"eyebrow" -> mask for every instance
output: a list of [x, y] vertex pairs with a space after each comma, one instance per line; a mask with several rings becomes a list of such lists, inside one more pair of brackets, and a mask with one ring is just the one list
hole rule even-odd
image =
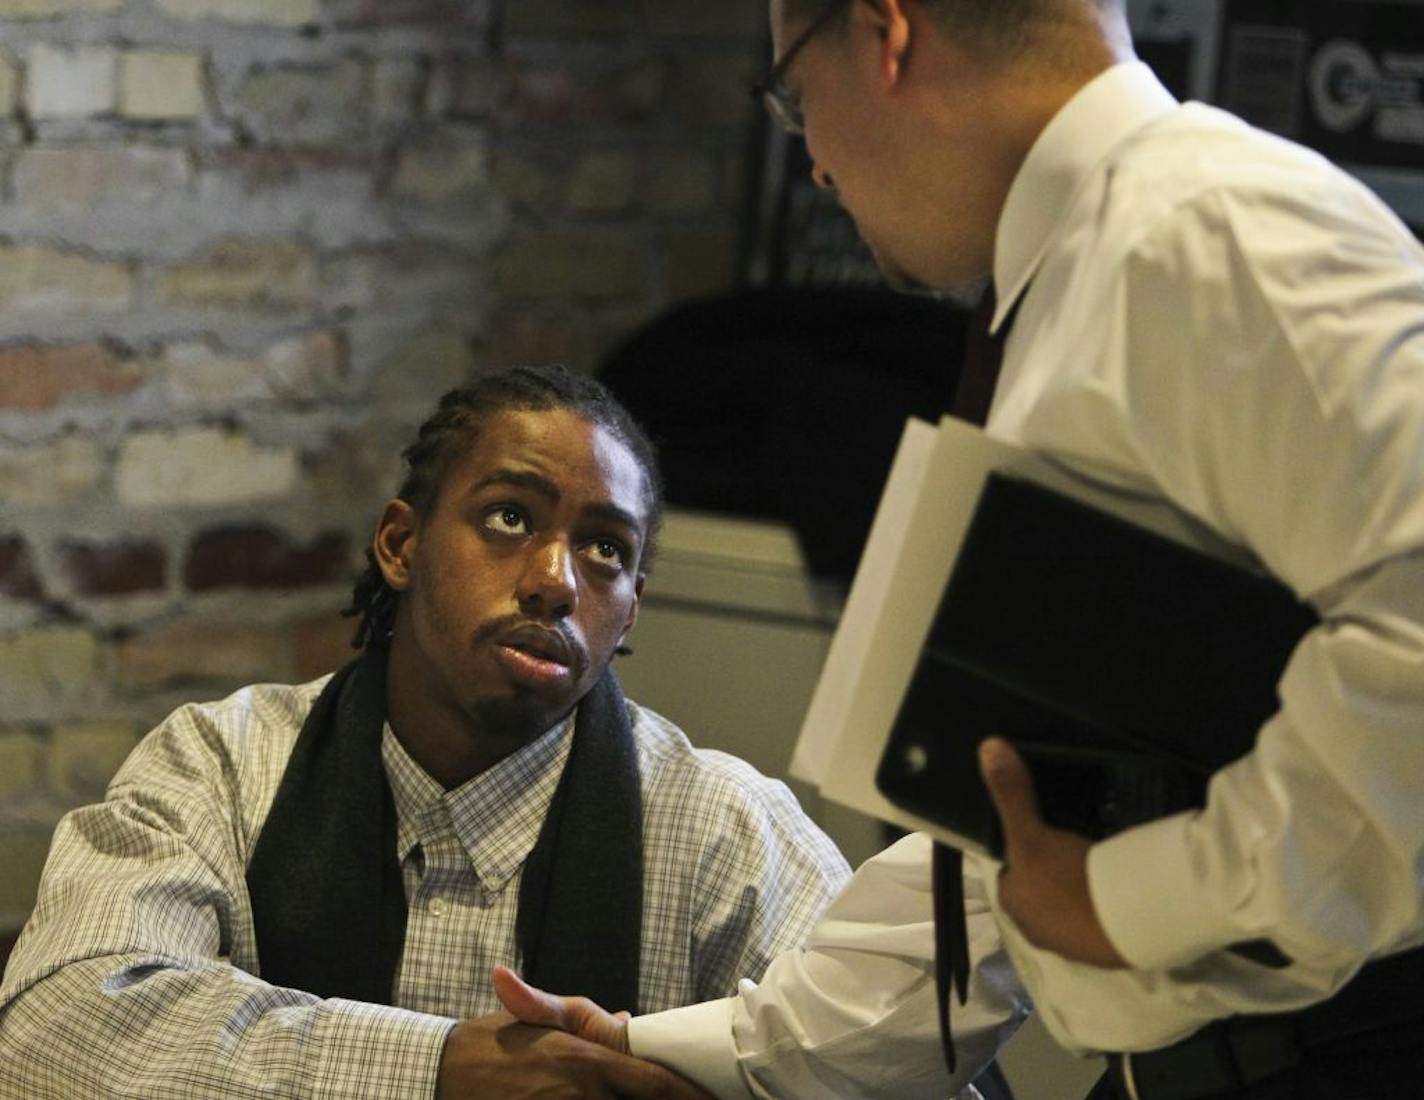
[[[535, 472], [499, 468], [482, 477], [471, 489], [472, 494], [494, 485], [507, 485], [531, 491], [554, 503], [561, 499], [561, 490], [553, 480]], [[611, 502], [595, 502], [584, 507], [583, 512], [593, 517], [620, 524], [641, 535], [644, 525], [641, 519], [627, 510]]]

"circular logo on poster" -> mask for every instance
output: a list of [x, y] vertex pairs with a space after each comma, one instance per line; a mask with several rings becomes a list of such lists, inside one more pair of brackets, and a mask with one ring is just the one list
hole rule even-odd
[[1380, 74], [1373, 57], [1358, 42], [1342, 39], [1335, 39], [1321, 46], [1311, 61], [1309, 77], [1309, 92], [1316, 117], [1325, 128], [1339, 132], [1347, 131], [1359, 125], [1369, 116], [1375, 104], [1375, 91], [1380, 83]]

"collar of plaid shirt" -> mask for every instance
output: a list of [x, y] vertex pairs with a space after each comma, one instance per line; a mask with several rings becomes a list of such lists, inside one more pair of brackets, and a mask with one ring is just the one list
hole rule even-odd
[[[304, 723], [253, 852], [246, 874], [263, 980], [321, 995], [389, 1004], [405, 935], [406, 901], [396, 850], [396, 813], [381, 757], [381, 735], [386, 716], [384, 654], [372, 653], [349, 663], [325, 686]], [[526, 977], [541, 987], [587, 994], [600, 1003], [633, 1006], [637, 1003], [643, 885], [642, 808], [636, 750], [621, 689], [610, 669], [580, 703], [568, 761], [521, 880], [516, 930]]]

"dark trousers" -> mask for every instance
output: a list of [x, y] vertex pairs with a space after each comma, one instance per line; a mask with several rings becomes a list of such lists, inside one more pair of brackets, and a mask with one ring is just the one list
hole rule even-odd
[[1130, 1071], [1137, 1090], [1136, 1100], [1413, 1100], [1424, 1095], [1424, 948], [1370, 964], [1332, 999], [1298, 1012], [1274, 1016], [1244, 1016], [1218, 1021], [1171, 1047], [1126, 1058], [1111, 1056], [1109, 1069], [1087, 1100], [1135, 1100], [1125, 1081]]

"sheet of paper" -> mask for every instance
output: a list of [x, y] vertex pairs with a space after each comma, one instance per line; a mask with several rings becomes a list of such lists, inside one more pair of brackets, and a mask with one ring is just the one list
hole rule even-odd
[[[895, 558], [919, 496], [920, 486], [939, 438], [935, 425], [913, 418], [907, 421], [840, 621], [857, 623], [869, 620], [886, 597], [894, 573], [883, 564]], [[857, 629], [836, 630], [788, 768], [792, 776], [820, 786], [840, 732], [840, 717], [848, 709], [855, 671], [864, 663], [870, 633]]]

